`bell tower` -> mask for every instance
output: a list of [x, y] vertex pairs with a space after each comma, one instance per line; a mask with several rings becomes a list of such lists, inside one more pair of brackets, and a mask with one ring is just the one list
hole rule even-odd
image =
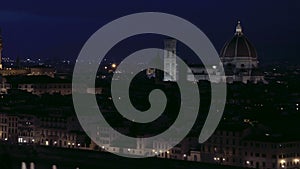
[[166, 39], [164, 42], [164, 81], [177, 81], [178, 77], [178, 73], [176, 59], [176, 46], [177, 40], [175, 39]]

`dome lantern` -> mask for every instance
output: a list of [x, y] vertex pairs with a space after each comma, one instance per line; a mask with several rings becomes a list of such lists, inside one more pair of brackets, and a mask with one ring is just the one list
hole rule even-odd
[[238, 35], [242, 35], [243, 33], [242, 32], [242, 28], [241, 23], [239, 20], [238, 23], [236, 27], [236, 33], [234, 34]]

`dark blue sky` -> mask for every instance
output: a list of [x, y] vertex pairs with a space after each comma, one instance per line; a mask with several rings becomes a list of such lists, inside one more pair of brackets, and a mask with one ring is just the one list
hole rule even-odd
[[164, 12], [177, 15], [186, 19], [198, 26], [211, 40], [219, 52], [226, 40], [233, 36], [234, 31], [237, 20], [241, 20], [246, 35], [249, 39], [256, 47], [262, 62], [278, 61], [300, 61], [299, 47], [300, 29], [300, 2], [296, 0], [228, 0], [224, 1], [220, 0], [192, 0], [188, 1], [178, 0], [137, 0], [81, 1], [77, 2], [71, 1], [39, 1], [29, 0], [23, 1], [2, 1], [0, 7], [0, 25], [4, 42], [4, 55], [11, 57], [21, 56], [20, 58], [30, 57], [41, 58], [76, 58], [84, 42], [98, 29], [105, 24], [112, 20], [125, 15], [138, 12], [155, 11]]

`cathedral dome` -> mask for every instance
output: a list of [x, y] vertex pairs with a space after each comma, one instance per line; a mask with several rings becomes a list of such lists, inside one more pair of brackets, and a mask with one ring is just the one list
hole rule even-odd
[[242, 28], [239, 21], [238, 24], [236, 28], [236, 32], [233, 38], [227, 42], [226, 43], [221, 51], [220, 56], [222, 58], [226, 57], [227, 58], [244, 57], [257, 58], [257, 53], [255, 48], [254, 47], [243, 33], [242, 30]]

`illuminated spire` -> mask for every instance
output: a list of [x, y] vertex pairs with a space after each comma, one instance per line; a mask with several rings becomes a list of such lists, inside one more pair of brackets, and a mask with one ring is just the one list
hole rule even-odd
[[242, 31], [241, 23], [239, 20], [238, 23], [236, 27], [236, 33], [234, 34], [238, 35], [242, 35], [243, 34]]

